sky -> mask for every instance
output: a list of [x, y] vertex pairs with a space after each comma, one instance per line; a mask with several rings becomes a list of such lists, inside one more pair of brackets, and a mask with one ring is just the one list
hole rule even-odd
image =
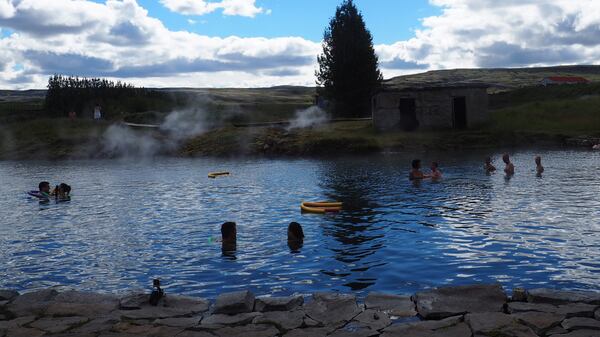
[[[262, 87], [278, 85], [315, 85], [316, 56], [320, 53], [323, 33], [341, 0], [0, 0], [0, 89], [44, 88], [50, 74], [106, 77], [148, 87]], [[355, 0], [371, 33], [384, 77], [441, 69], [495, 67], [525, 67], [576, 64], [600, 64], [600, 0]]]

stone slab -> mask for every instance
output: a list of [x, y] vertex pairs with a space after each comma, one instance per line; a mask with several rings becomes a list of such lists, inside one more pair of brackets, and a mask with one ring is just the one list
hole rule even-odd
[[270, 325], [249, 325], [251, 326], [232, 327], [228, 327], [217, 330], [214, 332], [217, 336], [222, 337], [274, 337], [279, 335], [279, 330], [274, 327]]
[[486, 313], [477, 313], [467, 314], [464, 319], [466, 323], [470, 326], [474, 334], [489, 334], [516, 323], [516, 319], [510, 315], [498, 312], [490, 312]]
[[550, 337], [598, 337], [598, 331], [596, 330], [578, 330], [576, 331], [571, 332], [564, 334], [560, 334], [550, 335]]
[[372, 330], [381, 330], [389, 326], [392, 322], [388, 315], [384, 312], [371, 309], [367, 309], [354, 318], [353, 321], [360, 323], [362, 326], [367, 327]]
[[14, 300], [5, 307], [7, 311], [11, 312], [16, 316], [41, 315], [48, 307], [53, 302], [51, 302], [58, 294], [57, 290], [51, 289], [42, 290], [26, 293], [14, 298]]
[[285, 332], [301, 327], [304, 322], [305, 313], [301, 310], [296, 310], [291, 312], [279, 311], [274, 311], [266, 312], [261, 315], [254, 318], [253, 324], [266, 324], [273, 325], [278, 328], [281, 332]]
[[235, 315], [213, 314], [209, 316], [202, 319], [201, 324], [203, 326], [215, 327], [226, 326], [234, 326], [250, 324], [255, 318], [262, 315], [262, 313], [252, 312], [250, 313], [243, 313]]
[[157, 319], [153, 321], [153, 325], [163, 325], [173, 327], [186, 328], [190, 328], [197, 327], [200, 323], [202, 316], [197, 316], [195, 317], [191, 317], [171, 318]]
[[240, 291], [225, 293], [218, 296], [214, 308], [213, 313], [218, 314], [235, 314], [252, 312], [254, 307], [255, 297], [250, 291], [244, 290], [245, 291]]
[[255, 300], [254, 310], [259, 312], [278, 311], [290, 311], [299, 307], [304, 303], [304, 298], [301, 296], [290, 296], [288, 297], [257, 297]]
[[303, 329], [297, 329], [290, 331], [283, 335], [283, 337], [326, 337], [330, 331], [329, 329], [325, 328], [305, 328]]
[[100, 317], [92, 320], [86, 323], [79, 327], [73, 328], [70, 332], [78, 334], [89, 334], [87, 333], [96, 334], [102, 332], [109, 331], [115, 324], [119, 322], [116, 318], [112, 317]]
[[352, 295], [333, 293], [314, 293], [312, 301], [304, 305], [304, 309], [307, 315], [314, 320], [325, 325], [338, 325], [349, 321], [360, 313], [360, 310], [356, 302], [356, 297]]
[[468, 313], [495, 312], [501, 312], [507, 299], [505, 294], [500, 285], [469, 285], [463, 286], [445, 287], [417, 293], [414, 297], [416, 304], [417, 312], [426, 319], [438, 319]]
[[554, 313], [538, 312], [524, 312], [512, 315], [512, 317], [516, 318], [518, 322], [527, 326], [531, 328], [536, 334], [541, 335], [552, 328], [560, 325], [562, 320], [564, 319], [564, 315]]
[[[575, 317], [566, 319], [562, 322], [562, 327], [568, 330], [577, 330], [581, 329], [581, 330], [585, 329], [590, 330], [600, 330], [600, 321], [596, 320], [592, 318], [578, 317]], [[600, 336], [600, 332], [597, 332], [599, 336]]]
[[366, 308], [384, 311], [392, 316], [403, 317], [409, 317], [417, 315], [415, 304], [409, 296], [393, 295], [373, 292], [368, 294], [365, 300], [365, 304]]
[[528, 302], [537, 303], [546, 303], [555, 305], [579, 302], [590, 304], [600, 305], [600, 293], [594, 292], [572, 291], [563, 291], [544, 288], [540, 288], [536, 289], [528, 290], [528, 296], [527, 298]]
[[30, 323], [29, 326], [40, 330], [46, 331], [50, 333], [58, 333], [63, 332], [75, 326], [82, 325], [90, 320], [86, 317], [67, 317], [51, 318], [47, 317], [39, 319], [34, 322]]
[[33, 328], [27, 328], [19, 327], [19, 328], [8, 330], [6, 334], [6, 337], [37, 337], [44, 336], [46, 333], [43, 331]]
[[19, 292], [12, 290], [0, 290], [0, 301], [10, 301], [19, 296]]

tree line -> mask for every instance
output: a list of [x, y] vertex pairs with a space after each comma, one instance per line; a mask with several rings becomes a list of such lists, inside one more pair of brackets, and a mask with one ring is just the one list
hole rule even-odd
[[100, 105], [104, 116], [109, 119], [117, 113], [124, 112], [139, 112], [149, 109], [149, 102], [169, 100], [168, 96], [164, 93], [154, 90], [139, 88], [127, 83], [100, 78], [92, 78], [68, 76], [56, 74], [49, 78], [44, 105], [46, 110], [51, 116], [62, 117], [72, 111], [80, 115], [90, 114], [95, 105]]

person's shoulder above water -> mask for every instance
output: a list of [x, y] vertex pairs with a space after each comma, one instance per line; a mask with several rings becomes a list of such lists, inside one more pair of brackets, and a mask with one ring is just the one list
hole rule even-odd
[[415, 180], [420, 179], [429, 178], [429, 176], [424, 174], [420, 171], [421, 165], [421, 160], [419, 159], [414, 159], [411, 164], [411, 170], [409, 173], [409, 179], [411, 180]]
[[437, 162], [432, 162], [431, 165], [431, 178], [434, 179], [438, 179], [442, 178], [442, 173], [439, 169], [439, 163]]
[[486, 157], [484, 165], [484, 168], [487, 173], [490, 173], [496, 171], [496, 168], [492, 163], [491, 157]]

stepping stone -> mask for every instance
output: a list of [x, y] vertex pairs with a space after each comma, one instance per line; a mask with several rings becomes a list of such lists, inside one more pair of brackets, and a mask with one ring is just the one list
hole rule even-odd
[[464, 323], [458, 323], [458, 324], [445, 327], [435, 330], [428, 329], [422, 326], [412, 325], [407, 326], [403, 329], [401, 329], [386, 331], [380, 336], [385, 337], [471, 337], [472, 333], [468, 325]]
[[[378, 331], [365, 328], [353, 331], [352, 332], [353, 327], [344, 327], [343, 329], [337, 330], [330, 334], [329, 337], [370, 337], [379, 336], [379, 332]], [[347, 329], [347, 328], [351, 329], [350, 331], [345, 329]]]
[[278, 311], [291, 311], [302, 305], [304, 302], [304, 298], [301, 296], [291, 296], [289, 297], [257, 297], [254, 306], [254, 310], [259, 312]]
[[417, 293], [414, 297], [418, 313], [425, 319], [438, 319], [468, 313], [495, 312], [501, 312], [507, 299], [500, 285], [471, 285], [465, 286], [445, 287]]
[[593, 292], [573, 291], [562, 291], [543, 288], [533, 289], [528, 291], [528, 302], [537, 303], [546, 303], [555, 305], [579, 302], [590, 304], [600, 305], [600, 293]]
[[389, 295], [390, 294], [376, 293], [373, 292], [368, 294], [365, 300], [366, 309], [376, 309], [387, 313], [392, 316], [403, 317], [411, 317], [417, 314], [414, 303], [409, 296]]
[[19, 296], [19, 293], [17, 291], [9, 290], [0, 290], [0, 301], [10, 301]]
[[41, 315], [48, 307], [52, 302], [52, 301], [58, 294], [57, 290], [51, 289], [42, 290], [26, 293], [16, 297], [4, 308], [8, 311], [12, 313], [16, 316]]
[[358, 315], [361, 311], [357, 305], [355, 296], [351, 295], [334, 293], [314, 293], [312, 301], [304, 305], [304, 309], [307, 315], [314, 320], [326, 326], [336, 326], [348, 322]]
[[367, 309], [354, 318], [353, 322], [358, 322], [363, 326], [368, 328], [372, 330], [381, 330], [391, 325], [392, 321], [386, 313], [380, 311], [376, 311], [371, 309]]
[[244, 291], [239, 291], [227, 293], [222, 294], [217, 297], [213, 312], [213, 313], [218, 314], [235, 314], [252, 312], [254, 307], [255, 297], [252, 292], [246, 290]]
[[121, 310], [117, 311], [120, 316], [129, 319], [154, 319], [178, 317], [193, 316], [207, 312], [210, 304], [207, 300], [199, 298], [178, 296], [172, 295], [167, 295], [161, 300], [157, 306], [153, 306], [144, 301], [139, 301], [144, 297], [140, 295], [130, 295], [120, 301]]
[[519, 322], [531, 328], [536, 334], [541, 335], [550, 329], [556, 326], [560, 326], [561, 322], [564, 318], [564, 316], [559, 314], [542, 312], [526, 312], [522, 313], [518, 313], [511, 316], [516, 318]]
[[247, 326], [233, 327], [228, 327], [217, 330], [214, 332], [217, 336], [222, 337], [274, 337], [279, 335], [279, 330], [272, 326], [268, 325], [251, 325]]
[[[565, 319], [562, 323], [562, 327], [568, 330], [577, 330], [581, 329], [596, 330], [600, 330], [600, 321], [590, 318], [576, 317]], [[600, 331], [596, 333], [600, 336]]]
[[252, 312], [250, 313], [244, 313], [235, 315], [213, 314], [205, 318], [201, 322], [202, 326], [214, 327], [218, 328], [224, 326], [234, 326], [250, 324], [255, 318], [262, 315], [262, 313]]
[[71, 317], [53, 318], [42, 318], [30, 324], [29, 326], [37, 329], [46, 331], [50, 333], [58, 333], [63, 332], [75, 326], [82, 325], [90, 320], [86, 317]]
[[292, 312], [278, 311], [266, 312], [261, 315], [256, 317], [252, 322], [254, 324], [266, 324], [275, 325], [280, 331], [285, 332], [298, 328], [302, 326], [304, 322], [304, 318], [305, 314], [302, 310], [290, 311]]

